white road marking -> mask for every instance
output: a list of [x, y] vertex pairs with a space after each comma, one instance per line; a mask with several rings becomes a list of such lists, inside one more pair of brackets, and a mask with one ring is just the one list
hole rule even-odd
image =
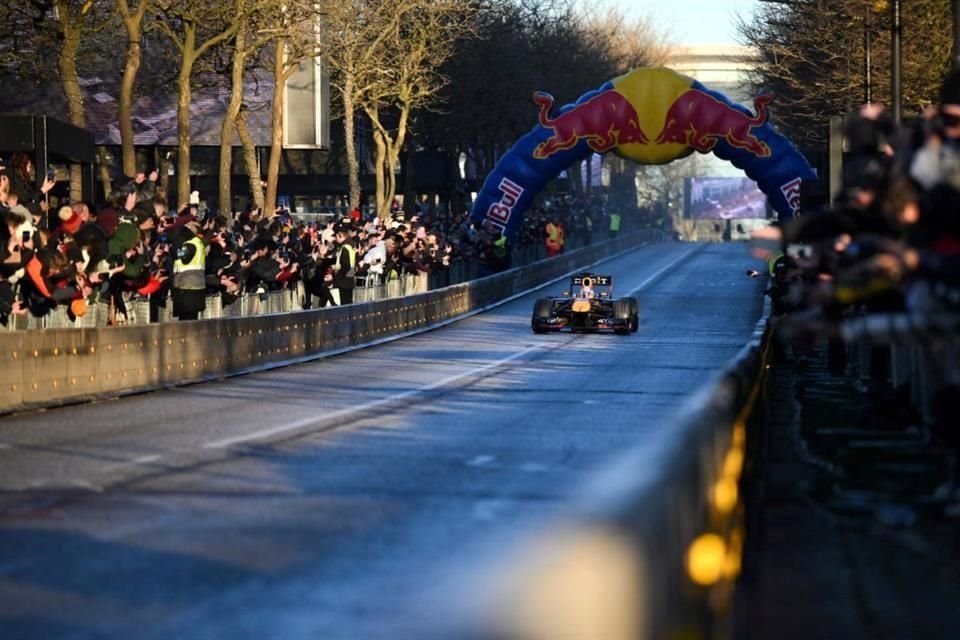
[[275, 436], [297, 430], [318, 422], [350, 417], [354, 414], [365, 412], [380, 406], [399, 401], [427, 392], [447, 386], [460, 380], [474, 376], [522, 357], [536, 350], [544, 348], [543, 344], [536, 344], [505, 358], [496, 361], [443, 379], [425, 386], [352, 407], [333, 412], [324, 416], [315, 416], [301, 419], [285, 424], [243, 435], [209, 442], [203, 445], [204, 448], [213, 449], [225, 448], [237, 444]]
[[700, 250], [700, 247], [694, 247], [682, 254], [648, 277], [639, 285], [627, 293], [628, 296], [636, 293], [643, 289], [667, 271], [696, 251]]
[[103, 488], [100, 486], [84, 480], [72, 480], [69, 484], [77, 487], [90, 490], [99, 493], [103, 493]]
[[8, 449], [13, 448], [13, 445], [6, 443], [4, 443], [0, 442], [0, 449]]
[[519, 468], [523, 471], [529, 473], [539, 473], [547, 471], [550, 468], [546, 465], [539, 463], [530, 462], [524, 464]]
[[491, 455], [478, 455], [472, 459], [467, 462], [467, 466], [479, 467], [480, 466], [485, 466], [491, 463], [495, 460], [495, 457]]
[[146, 455], [136, 458], [131, 461], [134, 464], [148, 464], [157, 461], [161, 459], [160, 455], [152, 454], [154, 455]]
[[509, 506], [507, 502], [503, 500], [485, 500], [477, 502], [473, 506], [473, 516], [475, 520], [487, 521], [496, 519], [497, 516]]

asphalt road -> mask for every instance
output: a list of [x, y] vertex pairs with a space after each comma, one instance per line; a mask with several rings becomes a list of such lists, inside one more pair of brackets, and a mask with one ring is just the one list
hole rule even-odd
[[626, 447], [642, 446], [670, 427], [669, 415], [746, 342], [762, 310], [761, 282], [743, 275], [754, 266], [744, 245], [663, 244], [644, 247], [594, 268], [614, 276], [617, 294], [635, 293], [640, 301], [641, 329], [635, 335], [531, 334], [528, 322], [535, 297], [564, 289], [562, 283], [432, 332], [314, 362], [216, 382], [0, 419], [0, 638], [268, 638], [357, 640], [406, 637], [391, 621], [412, 608], [429, 617], [433, 605], [422, 594], [457, 571], [479, 549], [511, 545], [561, 512], [575, 490]]

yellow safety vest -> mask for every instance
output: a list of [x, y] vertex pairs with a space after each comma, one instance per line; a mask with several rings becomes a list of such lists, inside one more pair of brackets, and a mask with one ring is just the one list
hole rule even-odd
[[[354, 269], [356, 265], [356, 248], [350, 243], [348, 242], [341, 246], [341, 250], [346, 249], [348, 253], [348, 258], [350, 270]], [[338, 267], [339, 265], [339, 257], [338, 259]]]
[[546, 231], [548, 236], [546, 242], [547, 246], [553, 248], [560, 248], [563, 242], [562, 237], [562, 231], [559, 226], [549, 222], [546, 226]]
[[785, 255], [781, 252], [776, 252], [767, 260], [768, 272], [771, 277], [774, 276], [776, 261]]
[[621, 215], [614, 213], [610, 215], [609, 231], [618, 232], [620, 228], [621, 220]]
[[186, 290], [201, 290], [206, 288], [205, 275], [205, 263], [206, 249], [202, 241], [198, 237], [193, 237], [184, 244], [192, 244], [196, 249], [192, 258], [189, 262], [185, 263], [178, 257], [174, 262], [173, 269], [174, 273], [173, 284], [174, 288]]

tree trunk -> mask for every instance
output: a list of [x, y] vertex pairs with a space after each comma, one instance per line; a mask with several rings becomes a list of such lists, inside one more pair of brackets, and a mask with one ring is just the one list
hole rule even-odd
[[104, 194], [103, 200], [107, 199], [112, 190], [112, 186], [109, 168], [109, 164], [107, 161], [107, 152], [106, 148], [101, 146], [96, 149], [99, 176]]
[[400, 155], [405, 143], [410, 110], [405, 104], [401, 109], [395, 137], [391, 138], [388, 132], [384, 131], [384, 138], [387, 167], [386, 166], [385, 197], [386, 205], [389, 211], [397, 192], [397, 170], [400, 165]]
[[[61, 0], [57, 4], [59, 18], [63, 42], [58, 64], [63, 89], [67, 104], [70, 123], [80, 128], [85, 128], [85, 118], [82, 89], [79, 82], [76, 61], [81, 42], [82, 19], [72, 15], [67, 4]], [[82, 200], [82, 170], [80, 165], [70, 165], [70, 200], [74, 202]], [[37, 167], [38, 176], [46, 172], [46, 167]]]
[[386, 183], [386, 175], [387, 169], [385, 141], [382, 132], [375, 129], [373, 135], [376, 150], [374, 163], [375, 169], [375, 199], [377, 214], [378, 217], [386, 219], [390, 217], [390, 210], [389, 203], [385, 201]]
[[343, 93], [344, 107], [344, 137], [347, 162], [349, 193], [349, 205], [351, 209], [360, 205], [361, 192], [359, 178], [359, 167], [356, 144], [355, 113], [356, 108], [353, 98], [353, 83], [352, 78], [348, 76], [345, 82], [345, 88]]
[[159, 191], [167, 201], [168, 205], [171, 204], [169, 197], [170, 173], [170, 168], [171, 162], [165, 153], [161, 158], [159, 164]]
[[[128, 176], [135, 176], [136, 170], [135, 136], [132, 123], [132, 112], [134, 87], [141, 62], [141, 27], [146, 0], [141, 0], [140, 6], [134, 14], [122, 15], [127, 34], [127, 44], [126, 61], [122, 77], [118, 99], [119, 115], [119, 125], [121, 140], [123, 173]], [[126, 0], [119, 0], [125, 6]]]
[[396, 195], [397, 181], [397, 175], [396, 170], [399, 160], [399, 153], [396, 149], [395, 144], [389, 138], [385, 137], [385, 159], [386, 163], [385, 170], [385, 180], [384, 199], [388, 210], [392, 210], [393, 201]]
[[191, 83], [192, 68], [195, 60], [196, 27], [189, 23], [183, 23], [184, 36], [181, 65], [177, 80], [178, 98], [177, 114], [178, 132], [177, 183], [177, 193], [178, 211], [189, 203], [190, 190], [190, 150], [191, 136], [190, 123]]
[[417, 198], [418, 195], [415, 188], [416, 178], [416, 169], [415, 164], [416, 155], [415, 150], [416, 146], [411, 139], [411, 143], [407, 145], [404, 155], [404, 176], [403, 193], [404, 211], [415, 214]]
[[247, 53], [245, 49], [245, 29], [239, 29], [235, 37], [231, 76], [231, 86], [230, 95], [221, 128], [218, 201], [220, 213], [229, 216], [233, 209], [232, 205], [231, 190], [233, 142], [233, 132], [241, 108], [243, 93], [243, 72]]
[[285, 38], [278, 38], [275, 43], [274, 64], [274, 80], [272, 106], [271, 145], [267, 171], [267, 182], [264, 212], [268, 217], [274, 215], [277, 207], [277, 192], [280, 162], [282, 150], [283, 134], [284, 86], [287, 75], [284, 62], [285, 48]]
[[246, 122], [246, 109], [241, 106], [236, 121], [237, 132], [243, 148], [243, 155], [249, 182], [249, 187], [254, 206], [262, 210], [264, 203], [263, 184], [261, 178], [256, 152], [256, 148]]

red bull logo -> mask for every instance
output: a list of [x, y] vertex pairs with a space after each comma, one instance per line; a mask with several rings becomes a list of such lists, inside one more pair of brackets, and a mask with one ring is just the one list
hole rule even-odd
[[639, 116], [634, 106], [621, 94], [614, 90], [606, 90], [554, 118], [549, 116], [555, 99], [545, 92], [535, 92], [533, 101], [540, 106], [539, 121], [540, 125], [552, 131], [550, 137], [535, 148], [533, 156], [538, 159], [548, 158], [556, 153], [573, 148], [582, 140], [586, 140], [589, 147], [596, 153], [604, 153], [622, 144], [635, 143], [648, 144], [649, 140], [641, 128]]
[[696, 89], [689, 89], [680, 95], [668, 109], [663, 129], [655, 140], [656, 144], [680, 143], [686, 145], [702, 153], [711, 152], [719, 140], [725, 140], [730, 146], [747, 151], [759, 157], [767, 157], [771, 155], [770, 147], [754, 134], [753, 130], [763, 126], [767, 120], [766, 106], [772, 101], [772, 95], [759, 95], [754, 102], [757, 115], [750, 116], [706, 92]]

